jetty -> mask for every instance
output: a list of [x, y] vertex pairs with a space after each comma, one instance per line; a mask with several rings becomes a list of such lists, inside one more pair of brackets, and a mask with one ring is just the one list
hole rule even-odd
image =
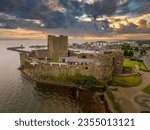
[[22, 50], [20, 49], [25, 49], [25, 47], [21, 46], [19, 47], [8, 47], [7, 50], [15, 51], [20, 52], [24, 52], [29, 53], [31, 52], [26, 50]]

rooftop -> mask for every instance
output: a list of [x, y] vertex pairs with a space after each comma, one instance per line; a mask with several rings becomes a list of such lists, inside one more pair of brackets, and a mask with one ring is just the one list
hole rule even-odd
[[79, 64], [84, 63], [92, 63], [94, 61], [91, 59], [85, 59], [74, 57], [63, 57], [62, 56], [61, 61], [64, 60], [64, 62], [72, 62], [81, 63]]

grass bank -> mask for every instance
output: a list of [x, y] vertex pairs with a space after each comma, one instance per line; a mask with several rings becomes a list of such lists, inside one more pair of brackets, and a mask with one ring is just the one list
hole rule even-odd
[[143, 88], [143, 92], [148, 93], [146, 94], [150, 94], [150, 85], [148, 86], [144, 89]]
[[118, 76], [114, 76], [111, 82], [111, 85], [125, 87], [134, 87], [140, 85], [142, 82], [142, 78], [139, 76], [134, 75], [132, 76], [124, 77]]
[[136, 60], [124, 59], [123, 64], [123, 66], [128, 67], [132, 67], [134, 70], [136, 64], [137, 65], [138, 65], [140, 70], [147, 70], [147, 68], [144, 63]]
[[113, 94], [109, 88], [108, 86], [106, 89], [106, 93], [112, 103], [113, 106], [112, 106], [115, 111], [119, 113], [122, 113], [122, 109], [120, 105], [116, 100]]
[[105, 91], [106, 87], [105, 85], [100, 83], [94, 76], [88, 76], [82, 75], [79, 73], [74, 74], [76, 75], [70, 75], [67, 73], [61, 73], [58, 75], [57, 76], [53, 74], [49, 73], [45, 74], [40, 74], [39, 79], [39, 80], [46, 81], [54, 81], [58, 82], [58, 81], [66, 83], [65, 82], [75, 83], [74, 84], [76, 85], [89, 88], [100, 88]]

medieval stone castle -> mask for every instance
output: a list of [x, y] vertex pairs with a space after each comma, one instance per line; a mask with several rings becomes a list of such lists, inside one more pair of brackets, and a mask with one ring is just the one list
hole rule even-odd
[[49, 35], [48, 38], [48, 49], [46, 50], [34, 50], [29, 53], [25, 52], [21, 53], [20, 55], [21, 67], [24, 71], [32, 77], [34, 78], [38, 78], [41, 74], [49, 74], [57, 76], [62, 75], [60, 74], [74, 75], [77, 73], [88, 76], [93, 76], [98, 80], [102, 82], [104, 82], [110, 80], [114, 74], [118, 74], [122, 73], [123, 59], [123, 53], [118, 51], [113, 51], [115, 52], [101, 54], [97, 53], [91, 54], [84, 54], [84, 58], [82, 54], [76, 53], [68, 49], [68, 37], [66, 36], [62, 36], [62, 35], [58, 37]]

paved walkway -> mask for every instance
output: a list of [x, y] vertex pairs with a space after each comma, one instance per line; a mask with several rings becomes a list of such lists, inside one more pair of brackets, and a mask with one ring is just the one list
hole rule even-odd
[[141, 92], [137, 93], [137, 95], [135, 95], [133, 99], [135, 103], [135, 104], [139, 109], [141, 112], [148, 111], [150, 112], [150, 95], [148, 94], [143, 93], [145, 92], [139, 91]]
[[146, 56], [143, 57], [143, 61], [147, 68], [150, 70], [150, 51], [148, 51]]
[[137, 71], [142, 74], [143, 74], [143, 81], [139, 86], [130, 88], [121, 88], [123, 87], [118, 88], [118, 91], [113, 91], [113, 93], [117, 100], [120, 104], [122, 108], [123, 112], [133, 113], [135, 112], [150, 111], [150, 95], [146, 94], [143, 92], [142, 91], [146, 86], [150, 85], [150, 74], [149, 72], [145, 72], [138, 70]]

